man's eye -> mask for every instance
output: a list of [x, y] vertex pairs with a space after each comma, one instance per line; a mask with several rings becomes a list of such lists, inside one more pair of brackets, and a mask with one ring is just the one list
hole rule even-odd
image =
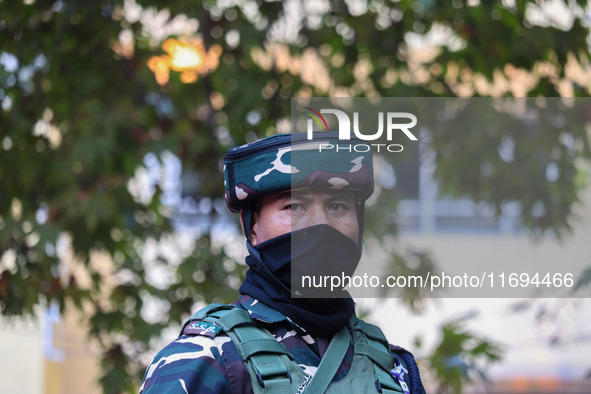
[[338, 203], [331, 203], [328, 208], [330, 210], [348, 210], [348, 206], [346, 204]]
[[303, 209], [303, 205], [301, 204], [296, 203], [292, 203], [288, 205], [287, 204], [286, 209], [287, 209], [293, 212], [299, 211]]

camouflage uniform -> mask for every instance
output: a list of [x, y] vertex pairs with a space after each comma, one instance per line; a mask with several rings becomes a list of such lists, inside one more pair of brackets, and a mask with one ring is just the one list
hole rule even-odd
[[[181, 336], [158, 353], [154, 358], [146, 372], [140, 392], [145, 394], [168, 393], [218, 393], [249, 394], [253, 392], [250, 375], [236, 347], [227, 335], [206, 329], [196, 330], [187, 325]], [[252, 319], [265, 328], [281, 343], [285, 345], [301, 368], [312, 376], [330, 342], [330, 338], [313, 338], [283, 314], [247, 296], [241, 296], [234, 304], [248, 311]], [[353, 348], [352, 343], [333, 380], [338, 381], [345, 377], [350, 368], [353, 357]], [[403, 380], [409, 375], [402, 373]], [[403, 369], [402, 365], [397, 365], [396, 368]], [[405, 381], [406, 385], [410, 385], [409, 381]]]

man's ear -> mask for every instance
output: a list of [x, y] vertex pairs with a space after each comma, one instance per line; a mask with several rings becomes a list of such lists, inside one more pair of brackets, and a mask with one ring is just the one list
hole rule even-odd
[[256, 212], [252, 212], [251, 217], [249, 239], [252, 245], [256, 247], [258, 244], [257, 229], [258, 231], [258, 215]]
[[258, 214], [251, 211], [250, 218], [250, 228], [248, 232], [245, 229], [244, 216], [244, 212], [242, 209], [240, 212], [240, 222], [243, 232], [247, 238], [253, 246], [257, 246], [258, 243], [256, 234], [257, 228], [256, 224], [258, 220]]

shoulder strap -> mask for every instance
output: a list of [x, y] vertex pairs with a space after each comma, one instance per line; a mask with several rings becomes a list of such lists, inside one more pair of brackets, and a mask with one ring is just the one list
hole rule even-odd
[[389, 351], [387, 339], [379, 327], [365, 322], [353, 316], [351, 322], [354, 330], [360, 332], [368, 343], [360, 342], [354, 343], [354, 350], [356, 354], [360, 354], [366, 356], [371, 359], [374, 365], [374, 372], [377, 380], [376, 384], [378, 391], [384, 394], [404, 393], [403, 386], [389, 374], [395, 365], [395, 358]]
[[280, 356], [283, 355], [291, 359], [292, 355], [287, 350], [284, 345], [280, 343], [267, 331], [261, 328], [256, 327], [251, 321], [248, 325], [235, 326], [230, 330], [226, 332], [236, 346], [243, 360], [255, 376], [258, 383], [263, 393], [291, 393], [291, 376], [288, 369], [284, 364]]
[[349, 347], [350, 337], [347, 327], [343, 327], [333, 338], [330, 343], [326, 352], [322, 358], [316, 372], [304, 389], [301, 393], [324, 393], [325, 391], [332, 381], [342, 362]]
[[181, 334], [189, 323], [199, 321], [210, 323], [224, 331], [232, 340], [247, 367], [256, 378], [262, 393], [276, 394], [286, 394], [291, 393], [291, 375], [280, 356], [285, 356], [293, 360], [291, 353], [266, 330], [255, 326], [247, 311], [234, 305], [218, 304], [211, 304], [197, 312], [183, 327]]
[[[411, 353], [404, 349], [398, 346], [390, 346], [385, 336], [379, 327], [360, 320], [353, 315], [352, 320], [353, 329], [359, 331], [366, 337], [368, 344], [355, 344], [356, 349], [355, 353], [367, 355], [374, 363], [376, 375], [382, 388], [382, 393], [397, 393], [409, 391], [404, 381], [398, 382], [391, 376], [391, 372], [396, 365], [401, 365], [404, 369], [408, 371], [410, 387], [410, 392], [414, 394], [424, 394], [425, 392], [420, 376], [419, 370], [415, 360]], [[396, 382], [394, 386], [391, 383]]]

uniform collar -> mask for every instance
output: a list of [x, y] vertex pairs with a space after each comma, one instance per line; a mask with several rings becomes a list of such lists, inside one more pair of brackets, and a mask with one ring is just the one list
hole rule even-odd
[[241, 295], [239, 299], [233, 303], [248, 312], [253, 320], [261, 321], [261, 322], [269, 324], [281, 322], [287, 322], [299, 330], [305, 333], [305, 330], [295, 323], [288, 317], [282, 313], [264, 304], [258, 300], [247, 295]]

